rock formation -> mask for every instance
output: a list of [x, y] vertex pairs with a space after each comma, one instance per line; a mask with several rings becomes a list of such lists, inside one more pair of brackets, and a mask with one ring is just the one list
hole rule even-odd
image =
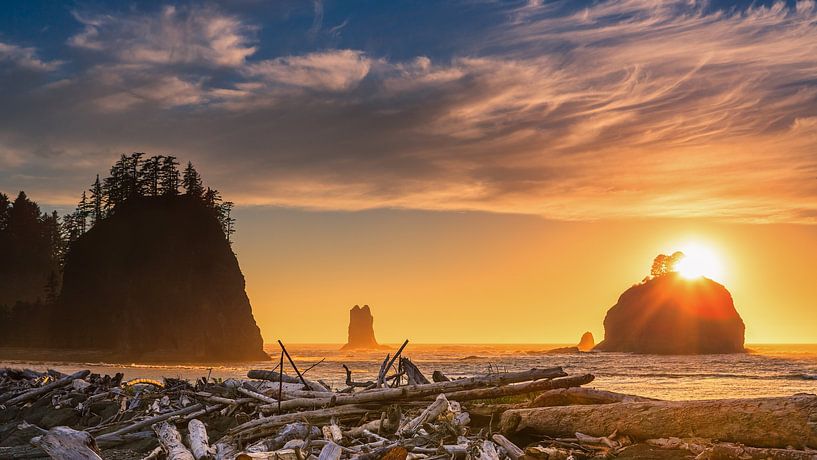
[[670, 272], [634, 286], [623, 293], [616, 304], [608, 310], [604, 323], [606, 338], [594, 349], [604, 351], [612, 351], [661, 354], [700, 354], [744, 352], [744, 323], [735, 308], [730, 294], [725, 287], [707, 278], [685, 279], [675, 272]]
[[595, 342], [592, 333], [588, 331], [583, 334], [577, 347], [579, 351], [584, 352], [592, 351], [595, 346]]
[[593, 335], [589, 332], [585, 332], [582, 336], [578, 345], [570, 347], [563, 347], [549, 350], [545, 353], [550, 354], [565, 354], [587, 352], [592, 351], [595, 345]]
[[58, 304], [57, 323], [52, 335], [59, 337], [60, 346], [76, 349], [105, 349], [114, 354], [114, 359], [192, 361], [260, 360], [269, 358], [262, 350], [262, 337], [253, 317], [242, 273], [213, 210], [190, 196], [136, 197], [117, 208], [113, 214], [93, 227], [73, 244], [66, 260], [63, 287]]
[[369, 306], [365, 304], [362, 308], [356, 304], [350, 311], [350, 319], [348, 329], [348, 337], [347, 344], [342, 347], [342, 350], [353, 349], [375, 349], [382, 348], [377, 342], [374, 335], [373, 322], [373, 317]]

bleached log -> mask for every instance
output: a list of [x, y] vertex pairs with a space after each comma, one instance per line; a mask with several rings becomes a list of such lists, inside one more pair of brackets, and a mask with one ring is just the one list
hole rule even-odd
[[448, 400], [444, 394], [440, 394], [420, 415], [409, 421], [398, 429], [397, 434], [402, 436], [412, 434], [424, 424], [433, 421], [448, 409]]
[[332, 424], [326, 425], [321, 428], [324, 439], [337, 443], [343, 439], [343, 434], [341, 428], [335, 423], [330, 423]]
[[342, 452], [341, 447], [337, 444], [333, 442], [328, 442], [330, 443], [325, 444], [321, 450], [319, 455], [318, 460], [339, 460], [341, 456]]
[[77, 431], [64, 426], [59, 426], [51, 429], [38, 440], [37, 445], [43, 449], [52, 459], [59, 460], [101, 460], [94, 438], [88, 433], [84, 431]]
[[578, 431], [594, 436], [605, 436], [615, 431], [638, 440], [674, 437], [701, 437], [759, 447], [785, 448], [789, 446], [817, 448], [817, 395], [796, 395], [791, 397], [689, 401], [659, 401], [552, 407], [509, 410], [502, 415], [501, 428], [504, 434], [529, 431], [550, 436], [571, 436]]
[[508, 456], [512, 460], [517, 460], [524, 455], [524, 451], [511, 441], [504, 436], [498, 433], [492, 435], [492, 440], [505, 449]]
[[76, 379], [83, 379], [91, 374], [89, 370], [83, 370], [57, 380], [40, 387], [27, 391], [10, 399], [3, 404], [7, 406], [11, 406], [37, 398], [55, 389], [69, 385]]
[[[251, 379], [262, 380], [266, 380], [274, 382], [279, 382], [279, 379], [286, 383], [301, 383], [299, 378], [283, 374], [283, 377], [279, 372], [264, 370], [249, 370], [246, 376]], [[317, 382], [312, 381], [308, 379], [304, 379], [306, 382], [310, 390], [321, 392], [329, 392], [329, 389]]]
[[776, 460], [817, 460], [817, 451], [807, 451], [791, 449], [767, 448], [748, 447], [739, 444], [727, 443], [717, 443], [705, 450], [701, 455], [695, 458], [702, 460], [765, 460], [769, 459]]
[[146, 456], [141, 460], [157, 460], [164, 456], [164, 451], [160, 445], [159, 447], [157, 447]]
[[489, 388], [483, 388], [445, 393], [449, 400], [462, 401], [499, 398], [507, 396], [519, 395], [539, 392], [557, 388], [568, 388], [586, 384], [592, 382], [595, 377], [591, 374], [559, 378], [548, 380], [541, 380], [511, 385], [506, 385]]
[[188, 424], [188, 444], [195, 460], [209, 460], [213, 458], [212, 452], [204, 423], [197, 419], [191, 419]]
[[181, 409], [141, 420], [113, 432], [104, 434], [96, 437], [97, 443], [101, 445], [103, 442], [116, 440], [122, 435], [134, 432], [142, 428], [150, 426], [173, 417], [186, 415], [195, 413], [205, 408], [204, 404], [194, 404]]
[[[461, 379], [455, 381], [439, 382], [422, 385], [412, 385], [400, 387], [366, 391], [348, 395], [335, 395], [330, 398], [296, 399], [280, 402], [280, 411], [286, 411], [296, 409], [317, 409], [331, 405], [334, 406], [371, 403], [384, 403], [422, 399], [428, 396], [434, 396], [438, 394], [466, 390], [544, 379], [551, 379], [568, 375], [559, 367], [546, 369], [532, 369], [528, 371], [492, 374]], [[278, 404], [258, 406], [263, 412], [278, 412]]]
[[423, 374], [420, 370], [409, 358], [401, 357], [399, 362], [401, 367], [405, 372], [408, 380], [408, 384], [412, 385], [417, 384], [427, 384], [431, 383]]
[[477, 457], [478, 460], [499, 460], [499, 455], [497, 451], [496, 446], [492, 441], [488, 440], [484, 440], [481, 446], [479, 453]]
[[235, 457], [235, 460], [301, 460], [301, 457], [295, 449], [282, 449], [274, 452], [242, 452]]
[[235, 389], [240, 393], [241, 393], [252, 398], [268, 404], [277, 404], [278, 401], [275, 399], [257, 392], [253, 391], [240, 387]]
[[163, 421], [156, 424], [153, 427], [159, 442], [166, 454], [168, 460], [195, 460], [191, 452], [186, 448], [182, 442], [182, 438], [175, 426]]
[[598, 404], [609, 404], [619, 402], [635, 402], [658, 401], [656, 399], [589, 388], [574, 387], [549, 390], [536, 397], [529, 407], [545, 407], [575, 405]]

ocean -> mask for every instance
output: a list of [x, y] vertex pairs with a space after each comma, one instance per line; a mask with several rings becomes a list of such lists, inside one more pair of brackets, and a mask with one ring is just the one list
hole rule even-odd
[[[602, 389], [670, 400], [779, 396], [801, 393], [817, 393], [817, 344], [803, 345], [747, 345], [752, 352], [744, 354], [684, 356], [642, 355], [620, 353], [546, 354], [547, 350], [566, 345], [521, 344], [483, 345], [452, 345], [409, 344], [402, 355], [411, 359], [429, 378], [435, 369], [453, 378], [499, 371], [514, 371], [540, 367], [562, 366], [571, 376], [590, 372], [597, 378], [588, 386]], [[206, 375], [217, 378], [244, 378], [248, 369], [271, 369], [277, 365], [280, 349], [277, 344], [268, 344], [264, 349], [277, 358], [270, 362], [212, 365], [152, 365], [136, 363], [125, 365], [102, 363], [2, 361], [0, 367], [26, 367], [39, 370], [54, 368], [64, 372], [87, 369], [104, 374], [125, 373], [125, 379], [174, 377], [193, 380]], [[341, 364], [346, 364], [352, 371], [354, 380], [366, 381], [375, 376], [386, 353], [396, 351], [397, 345], [388, 350], [370, 352], [340, 351], [340, 345], [324, 344], [288, 344], [287, 348], [301, 371], [320, 362], [306, 373], [307, 378], [325, 380], [335, 388], [344, 386], [345, 374]], [[286, 364], [287, 373], [295, 374]]]

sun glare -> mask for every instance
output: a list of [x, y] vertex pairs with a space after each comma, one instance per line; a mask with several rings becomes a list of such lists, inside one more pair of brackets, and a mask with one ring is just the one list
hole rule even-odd
[[699, 244], [692, 243], [684, 246], [679, 250], [685, 255], [682, 259], [678, 261], [675, 267], [679, 274], [685, 278], [690, 279], [705, 277], [721, 282], [723, 278], [723, 268], [716, 252], [710, 248]]

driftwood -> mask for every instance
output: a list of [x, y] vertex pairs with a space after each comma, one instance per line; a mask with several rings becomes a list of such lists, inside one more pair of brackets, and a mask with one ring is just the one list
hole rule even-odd
[[[561, 367], [544, 369], [532, 369], [528, 371], [492, 374], [484, 376], [465, 378], [454, 381], [432, 383], [424, 385], [413, 385], [396, 388], [388, 388], [377, 390], [367, 391], [346, 395], [337, 395], [330, 398], [302, 398], [280, 402], [280, 410], [307, 409], [314, 410], [331, 405], [335, 406], [356, 404], [375, 403], [384, 403], [415, 400], [442, 393], [515, 383], [543, 379], [548, 379], [566, 376]], [[278, 404], [260, 405], [261, 410], [267, 412], [275, 412], [279, 410]]]
[[53, 428], [41, 437], [37, 443], [52, 459], [59, 460], [101, 460], [94, 438], [88, 433], [84, 431], [77, 431], [67, 427], [61, 426]]
[[37, 398], [55, 389], [65, 386], [70, 385], [73, 380], [78, 379], [82, 379], [86, 377], [90, 374], [90, 370], [83, 370], [62, 378], [38, 388], [33, 389], [7, 400], [3, 405], [11, 406]]
[[166, 420], [175, 416], [181, 416], [195, 413], [206, 407], [202, 404], [196, 404], [174, 411], [152, 417], [139, 421], [113, 432], [104, 434], [96, 437], [97, 444], [107, 441], [114, 441], [120, 436], [128, 433], [132, 433], [141, 429]]
[[[272, 381], [277, 383], [281, 381], [285, 383], [302, 383], [298, 377], [294, 377], [274, 371], [266, 370], [249, 370], [246, 376], [251, 379]], [[307, 387], [313, 391], [324, 392], [328, 392], [329, 390], [319, 383], [304, 378]]]
[[517, 460], [524, 455], [524, 451], [515, 444], [509, 440], [504, 436], [500, 434], [494, 434], [492, 437], [493, 441], [499, 445], [504, 448], [508, 456], [512, 460]]
[[193, 455], [184, 445], [180, 434], [175, 426], [163, 421], [156, 424], [153, 427], [158, 439], [159, 443], [165, 452], [168, 460], [195, 460]]
[[424, 424], [433, 421], [448, 409], [449, 402], [444, 394], [440, 394], [421, 414], [409, 421], [398, 429], [397, 434], [403, 436], [412, 434]]
[[450, 381], [450, 380], [445, 374], [438, 370], [434, 370], [432, 376], [432, 380], [435, 382], [439, 382]]
[[609, 404], [619, 402], [636, 402], [657, 401], [655, 399], [638, 396], [588, 388], [580, 388], [574, 387], [570, 388], [556, 389], [544, 392], [538, 396], [530, 403], [529, 407], [545, 407], [575, 405], [604, 404]]
[[353, 416], [361, 415], [367, 413], [368, 409], [352, 405], [348, 405], [310, 411], [297, 412], [293, 413], [273, 416], [256, 419], [234, 427], [228, 431], [228, 435], [234, 435], [241, 434], [242, 439], [251, 440], [257, 439], [266, 435], [271, 430], [295, 422], [304, 421], [315, 424], [331, 419], [332, 417]]
[[507, 396], [519, 395], [539, 392], [556, 388], [565, 388], [574, 387], [592, 382], [595, 376], [589, 374], [584, 375], [560, 378], [549, 380], [541, 380], [511, 385], [507, 385], [488, 388], [484, 388], [446, 393], [447, 397], [452, 400], [463, 401], [485, 399], [499, 398]]
[[191, 419], [188, 424], [188, 444], [195, 460], [209, 460], [213, 458], [205, 425], [199, 419]]
[[422, 384], [427, 384], [431, 383], [422, 373], [417, 366], [412, 363], [410, 359], [401, 356], [399, 363], [400, 363], [400, 368], [403, 369], [406, 374], [408, 381], [409, 385]]
[[509, 410], [502, 415], [501, 428], [503, 433], [508, 434], [523, 431], [534, 432], [550, 436], [571, 436], [578, 431], [594, 436], [605, 436], [614, 431], [642, 440], [654, 438], [681, 437], [700, 437], [761, 447], [785, 448], [789, 446], [817, 448], [817, 395], [797, 395], [792, 397], [694, 401], [660, 401], [621, 403], [610, 405], [583, 405]]
[[319, 454], [318, 460], [339, 460], [342, 453], [341, 447], [333, 442], [328, 442], [330, 443], [325, 444]]

